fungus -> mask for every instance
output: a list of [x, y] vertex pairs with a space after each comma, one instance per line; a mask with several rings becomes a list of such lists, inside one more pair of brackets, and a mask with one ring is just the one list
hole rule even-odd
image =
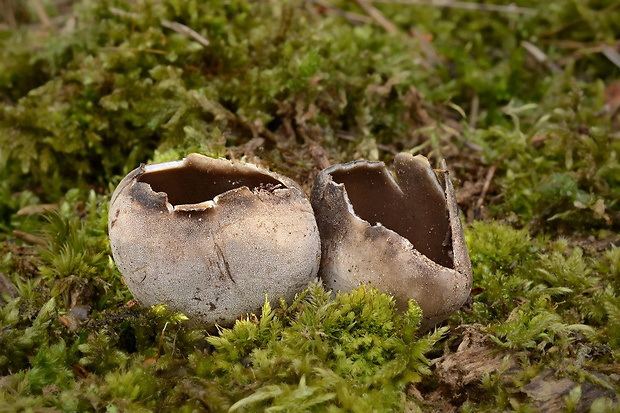
[[114, 192], [110, 205], [108, 228], [114, 259], [130, 291], [144, 305], [167, 304], [171, 309], [185, 313], [195, 324], [210, 327], [216, 324], [229, 327], [239, 315], [259, 311], [267, 295], [274, 298], [281, 297], [290, 300], [316, 277], [320, 260], [320, 241], [312, 209], [301, 188], [290, 178], [247, 164], [192, 154], [180, 161], [140, 166], [125, 177]]
[[469, 295], [472, 279], [471, 265], [465, 244], [454, 192], [446, 170], [433, 171], [426, 157], [401, 153], [394, 160], [395, 178], [382, 162], [357, 161], [329, 167], [320, 173], [313, 188], [311, 200], [321, 237], [322, 253], [320, 274], [328, 288], [337, 291], [348, 291], [362, 284], [369, 284], [394, 296], [397, 306], [403, 310], [407, 308], [409, 299], [414, 299], [425, 313], [421, 328], [426, 329], [442, 321], [462, 305]]

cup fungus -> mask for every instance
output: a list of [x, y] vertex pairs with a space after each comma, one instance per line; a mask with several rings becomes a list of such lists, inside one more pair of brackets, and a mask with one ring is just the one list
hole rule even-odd
[[251, 165], [191, 154], [183, 160], [149, 165], [142, 165], [127, 175], [115, 190], [110, 203], [108, 229], [114, 258], [127, 286], [137, 299], [146, 306], [165, 302], [172, 310], [184, 312], [196, 325], [211, 327], [215, 324], [230, 326], [239, 315], [260, 310], [266, 295], [291, 299], [316, 277], [320, 260], [320, 239], [312, 209], [301, 188], [289, 178]]
[[442, 321], [462, 306], [470, 292], [472, 277], [471, 263], [467, 252], [453, 188], [445, 168], [434, 172], [426, 158], [402, 153], [397, 155], [394, 160], [396, 180], [382, 162], [357, 161], [327, 168], [319, 174], [313, 188], [311, 199], [321, 237], [322, 253], [320, 274], [328, 288], [337, 291], [346, 291], [366, 283], [394, 296], [398, 309], [407, 309], [409, 299], [414, 298], [423, 311], [422, 329], [426, 329]]

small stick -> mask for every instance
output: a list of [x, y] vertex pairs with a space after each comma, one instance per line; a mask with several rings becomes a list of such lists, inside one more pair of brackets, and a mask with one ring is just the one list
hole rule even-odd
[[367, 16], [361, 14], [345, 11], [337, 8], [322, 0], [314, 0], [313, 2], [317, 5], [323, 8], [327, 14], [336, 15], [340, 16], [352, 23], [363, 23], [367, 24], [375, 22], [373, 19]]
[[583, 42], [568, 40], [542, 40], [541, 43], [546, 44], [551, 44], [556, 46], [560, 48], [579, 49], [598, 49], [605, 46], [614, 47], [620, 47], [620, 39], [612, 42], [607, 42], [601, 45], [601, 42]]
[[535, 58], [538, 62], [543, 63], [554, 73], [561, 73], [562, 71], [560, 67], [552, 61], [549, 58], [542, 50], [533, 44], [527, 41], [522, 41], [521, 46], [526, 49], [527, 52]]
[[51, 26], [51, 22], [43, 6], [40, 1], [41, 0], [34, 0], [34, 4], [35, 8], [44, 28], [47, 28]]
[[147, 49], [131, 48], [127, 48], [111, 46], [105, 46], [107, 47], [102, 47], [101, 50], [108, 51], [117, 51], [121, 52], [125, 51], [134, 52], [143, 52], [156, 54], [165, 55], [167, 52], [163, 50], [155, 49]]
[[445, 8], [453, 8], [477, 11], [491, 11], [508, 13], [527, 14], [532, 14], [536, 13], [536, 10], [529, 8], [519, 7], [511, 4], [506, 6], [502, 5], [484, 4], [469, 2], [446, 0], [427, 1], [411, 0], [370, 0], [375, 3], [391, 3], [408, 5], [434, 7]]
[[188, 36], [192, 38], [205, 47], [209, 46], [210, 44], [209, 40], [208, 40], [198, 33], [189, 27], [180, 23], [162, 19], [161, 22], [162, 26], [163, 26], [179, 33]]
[[323, 148], [317, 144], [312, 144], [309, 148], [311, 156], [312, 156], [317, 166], [320, 170], [324, 169], [330, 166], [331, 164]]
[[29, 244], [39, 245], [42, 246], [46, 245], [46, 241], [44, 238], [18, 230], [13, 230], [12, 233], [15, 237]]
[[396, 27], [376, 8], [364, 0], [355, 0], [358, 5], [371, 17], [389, 33], [392, 34], [396, 34], [398, 31]]
[[558, 60], [558, 63], [563, 65], [573, 60], [580, 59], [587, 55], [597, 53], [601, 53], [605, 54], [605, 49], [610, 46], [606, 44], [598, 44], [598, 45], [581, 49], [578, 50], [570, 54], [565, 56]]
[[476, 204], [475, 210], [479, 210], [482, 206], [485, 198], [490, 186], [490, 184], [499, 165], [499, 161], [492, 165], [489, 169], [486, 176], [480, 196]]
[[58, 204], [40, 204], [36, 205], [32, 205], [26, 206], [22, 208], [17, 211], [17, 215], [40, 215], [45, 213], [49, 211], [55, 211], [59, 208]]
[[469, 126], [471, 130], [474, 130], [476, 126], [479, 109], [479, 96], [477, 93], [473, 96], [471, 104], [470, 117]]
[[618, 67], [620, 67], [620, 54], [616, 50], [611, 47], [607, 45], [603, 46], [602, 52], [612, 63]]
[[125, 17], [129, 18], [136, 19], [141, 17], [140, 14], [126, 11], [115, 7], [110, 7], [108, 10], [114, 15], [121, 17]]
[[17, 20], [15, 16], [13, 3], [12, 0], [0, 0], [0, 10], [2, 10], [2, 13], [0, 13], [0, 17], [4, 20], [11, 29], [15, 29], [18, 25]]
[[168, 322], [166, 322], [161, 332], [158, 344], [158, 349], [157, 354], [155, 358], [157, 360], [159, 359], [162, 353], [164, 336], [166, 329], [168, 325]]

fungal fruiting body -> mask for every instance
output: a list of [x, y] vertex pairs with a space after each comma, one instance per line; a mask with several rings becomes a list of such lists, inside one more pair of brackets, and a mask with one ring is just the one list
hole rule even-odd
[[320, 275], [327, 287], [335, 291], [348, 291], [362, 284], [369, 285], [392, 295], [400, 309], [407, 309], [409, 300], [414, 298], [423, 311], [422, 329], [426, 329], [442, 321], [461, 307], [470, 293], [472, 278], [471, 264], [466, 247], [453, 188], [445, 168], [436, 174], [425, 157], [401, 153], [394, 160], [395, 178], [382, 162], [357, 161], [327, 168], [319, 174], [313, 188], [311, 199], [321, 237], [322, 253]]
[[173, 310], [184, 312], [195, 324], [209, 327], [214, 325], [229, 326], [240, 316], [260, 310], [266, 296], [290, 300], [316, 277], [320, 261], [320, 239], [312, 209], [301, 188], [288, 178], [252, 165], [192, 154], [180, 161], [140, 166], [125, 177], [114, 192], [110, 203], [108, 229], [114, 258], [126, 284], [135, 297], [144, 305], [163, 303]]

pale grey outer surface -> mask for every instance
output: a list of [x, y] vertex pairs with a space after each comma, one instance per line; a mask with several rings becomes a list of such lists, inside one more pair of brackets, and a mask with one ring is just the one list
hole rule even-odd
[[[344, 185], [334, 182], [329, 173], [338, 168], [349, 168], [368, 163], [365, 160], [345, 165], [335, 165], [320, 173], [314, 185], [311, 200], [321, 235], [322, 251], [320, 275], [328, 288], [334, 291], [348, 291], [362, 284], [370, 285], [394, 296], [398, 309], [407, 310], [409, 299], [414, 299], [423, 310], [424, 317], [421, 328], [425, 330], [444, 320], [451, 314], [460, 308], [470, 294], [472, 279], [472, 269], [463, 234], [453, 187], [446, 171], [441, 172], [445, 185], [446, 204], [450, 223], [454, 265], [452, 269], [437, 264], [415, 249], [409, 240], [381, 225], [371, 225], [354, 214]], [[421, 162], [410, 155], [398, 154], [398, 162]], [[367, 200], [378, 203], [382, 200]], [[433, 173], [428, 164], [429, 172]]]
[[[136, 179], [145, 172], [143, 165], [126, 176], [112, 196], [109, 213], [109, 234], [114, 258], [126, 284], [139, 302], [146, 306], [165, 302], [172, 310], [181, 311], [197, 324], [209, 327], [216, 323], [223, 326], [230, 326], [238, 316], [259, 311], [267, 294], [271, 300], [283, 297], [290, 301], [316, 277], [320, 261], [320, 240], [312, 209], [300, 188], [288, 178], [263, 170], [259, 171], [277, 179], [288, 187], [271, 191], [258, 190], [253, 192], [246, 187], [237, 188], [216, 197], [216, 205], [203, 211], [171, 211], [164, 193], [154, 193], [148, 184]], [[226, 162], [233, 165], [230, 161], [203, 157], [205, 162]], [[235, 168], [257, 168], [252, 165], [234, 164]]]

